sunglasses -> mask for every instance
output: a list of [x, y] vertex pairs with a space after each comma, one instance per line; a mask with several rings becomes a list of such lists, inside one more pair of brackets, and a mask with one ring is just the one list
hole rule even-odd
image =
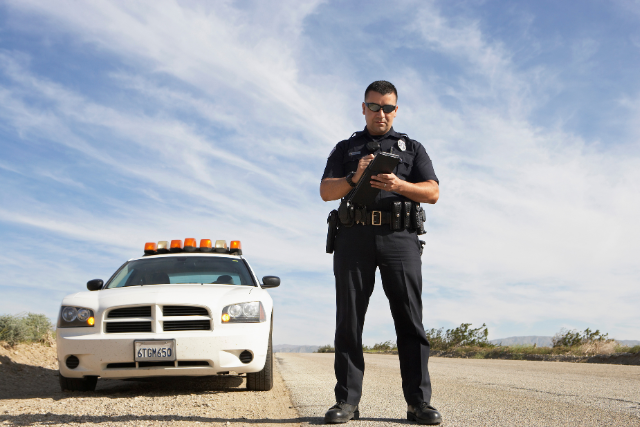
[[385, 114], [388, 114], [396, 110], [396, 105], [386, 105], [382, 106], [378, 104], [374, 103], [366, 103], [365, 101], [365, 105], [373, 112], [378, 112], [381, 108]]

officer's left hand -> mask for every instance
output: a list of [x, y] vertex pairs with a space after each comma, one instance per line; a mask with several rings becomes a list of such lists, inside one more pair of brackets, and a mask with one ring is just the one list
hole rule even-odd
[[401, 188], [404, 183], [404, 181], [398, 178], [395, 174], [391, 173], [392, 174], [383, 174], [373, 175], [370, 182], [372, 187], [391, 192], [397, 192]]

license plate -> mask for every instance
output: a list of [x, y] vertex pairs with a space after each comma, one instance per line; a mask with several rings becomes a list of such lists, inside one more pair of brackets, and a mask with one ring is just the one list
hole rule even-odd
[[136, 362], [141, 361], [176, 361], [175, 340], [155, 340], [153, 341], [134, 341], [134, 359]]

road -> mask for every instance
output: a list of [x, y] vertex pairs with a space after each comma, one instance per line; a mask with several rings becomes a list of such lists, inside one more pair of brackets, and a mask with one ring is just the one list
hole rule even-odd
[[[429, 363], [433, 387], [432, 404], [443, 414], [444, 426], [635, 426], [640, 426], [640, 366], [631, 366], [552, 362], [431, 358]], [[277, 353], [278, 367], [288, 388], [303, 425], [321, 424], [324, 413], [334, 402], [333, 354]], [[366, 367], [363, 396], [360, 406], [360, 421], [352, 421], [348, 424], [359, 427], [378, 426], [407, 426], [406, 407], [402, 394], [398, 358], [393, 355], [365, 355]]]

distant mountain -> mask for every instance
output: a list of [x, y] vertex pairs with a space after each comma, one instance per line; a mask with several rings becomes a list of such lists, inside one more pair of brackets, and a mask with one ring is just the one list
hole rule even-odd
[[531, 345], [535, 344], [539, 347], [551, 347], [552, 344], [551, 341], [553, 337], [547, 336], [517, 336], [515, 337], [510, 337], [491, 340], [489, 341], [493, 344], [505, 346], [522, 345]]
[[[535, 344], [539, 347], [552, 347], [552, 337], [548, 336], [517, 336], [515, 337], [510, 337], [491, 340], [489, 341], [493, 344], [505, 346], [520, 345], [531, 345]], [[616, 340], [622, 345], [632, 347], [640, 344], [640, 340]]]
[[282, 344], [278, 345], [273, 345], [273, 352], [290, 353], [313, 353], [318, 350], [319, 346], [309, 345], [297, 345]]

